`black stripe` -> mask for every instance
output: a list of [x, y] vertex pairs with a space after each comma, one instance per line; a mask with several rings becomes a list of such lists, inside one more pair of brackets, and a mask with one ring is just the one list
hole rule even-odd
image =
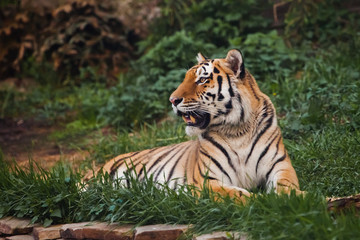
[[[183, 180], [183, 184], [185, 184], [185, 180], [187, 180], [187, 173], [188, 165], [190, 158], [190, 157], [189, 155], [186, 159], [185, 164], [183, 175], [184, 176]], [[198, 151], [196, 151], [196, 155], [195, 159], [198, 159]]]
[[279, 148], [279, 144], [282, 137], [280, 136], [277, 142], [276, 147], [276, 151], [271, 160], [271, 162], [272, 162], [278, 153]]
[[242, 100], [240, 95], [241, 94], [237, 95], [237, 98], [239, 102], [239, 104], [242, 104]]
[[217, 78], [218, 84], [219, 85], [218, 90], [218, 100], [220, 101], [224, 99], [224, 97], [221, 93], [222, 87], [222, 76], [219, 75]]
[[178, 179], [176, 179], [175, 182], [173, 189], [176, 190], [178, 185]]
[[212, 94], [208, 92], [207, 91], [206, 95], [213, 98], [213, 102], [215, 99], [216, 95], [214, 94]]
[[228, 161], [228, 163], [233, 170], [235, 172], [236, 172], [231, 160], [231, 159], [228, 153], [224, 148], [224, 147], [217, 142], [211, 137], [207, 135], [205, 135], [205, 139], [207, 139], [209, 141], [223, 153], [226, 157]]
[[[184, 156], [182, 153], [177, 159], [175, 163], [171, 169], [171, 170], [168, 177], [167, 182], [170, 180], [179, 161], [183, 156], [184, 158]], [[184, 148], [184, 152], [188, 151], [186, 150], [191, 146], [188, 146]]]
[[227, 110], [226, 113], [227, 114], [231, 111], [232, 107], [232, 102], [230, 99], [229, 102], [226, 103], [225, 106]]
[[206, 153], [202, 150], [200, 150], [200, 153], [204, 155], [208, 158], [220, 169], [223, 174], [227, 176], [231, 183], [232, 183], [232, 180], [228, 173], [226, 172], [218, 161]]
[[[215, 173], [210, 169], [208, 167], [205, 175], [201, 170], [200, 164], [198, 164], [198, 170], [200, 174], [200, 176], [204, 177], [203, 178], [207, 177], [207, 179], [213, 180], [217, 180], [216, 178], [212, 177], [209, 176], [209, 172], [211, 172], [213, 174]], [[205, 169], [206, 166], [207, 167], [205, 163], [202, 160], [201, 162]], [[204, 182], [203, 180], [202, 182]]]
[[194, 174], [193, 173], [192, 179], [195, 184], [198, 184], [198, 181], [194, 178]]
[[271, 115], [273, 111], [271, 107], [269, 110], [269, 107], [268, 102], [264, 99], [263, 105], [264, 105], [261, 111], [262, 113], [260, 121], [258, 123], [258, 127], [261, 126], [261, 125], [264, 120], [268, 115], [269, 114], [268, 112], [270, 109]]
[[241, 106], [240, 120], [243, 121], [244, 121], [244, 116], [245, 114], [243, 106]]
[[271, 168], [266, 175], [266, 182], [267, 184], [268, 180], [270, 174], [273, 170], [276, 165], [281, 162], [286, 158], [286, 153], [274, 163]]
[[237, 98], [239, 103], [241, 107], [240, 120], [243, 121], [244, 121], [244, 116], [245, 118], [244, 114], [245, 115], [244, 109], [242, 105], [242, 100], [240, 95], [241, 94], [237, 95]]
[[227, 110], [225, 113], [225, 115], [227, 115], [231, 112], [232, 108], [232, 103], [231, 98], [228, 103], [227, 102], [225, 106]]
[[252, 84], [253, 84], [251, 79], [249, 79], [249, 84], [255, 98], [259, 101], [260, 101], [260, 99], [255, 92], [255, 91]]
[[262, 130], [257, 136], [252, 145], [250, 152], [247, 157], [246, 161], [245, 162], [246, 165], [249, 159], [252, 154], [253, 151], [256, 144], [262, 135], [271, 127], [273, 120], [273, 116], [269, 116], [271, 117], [266, 121], [266, 125]]
[[208, 176], [210, 175], [204, 175], [206, 174], [202, 173], [200, 168], [199, 166], [199, 170], [198, 168], [200, 174], [204, 179], [213, 180], [218, 180], [216, 178], [212, 177]]
[[[151, 170], [154, 166], [155, 166], [165, 157], [175, 148], [178, 146], [176, 145], [169, 148], [165, 148], [166, 152], [162, 154], [159, 158], [157, 158], [153, 164], [148, 168], [146, 169], [149, 174]], [[144, 169], [145, 168], [141, 168], [141, 170], [139, 172], [138, 176], [139, 178], [142, 173]]]
[[243, 61], [240, 67], [240, 76], [239, 74], [240, 79], [243, 79], [245, 76], [245, 72], [244, 61]]
[[266, 147], [262, 152], [260, 155], [256, 165], [256, 173], [257, 175], [258, 167], [260, 162], [267, 152], [269, 148], [277, 137], [279, 135], [276, 135]]
[[214, 73], [219, 73], [221, 72], [217, 69], [219, 68], [214, 67]]
[[232, 88], [230, 79], [229, 74], [227, 74], [227, 78], [229, 87], [229, 93], [231, 97], [234, 97], [234, 93]]
[[182, 150], [183, 150], [182, 145], [178, 145], [181, 147], [177, 147], [181, 149], [179, 149], [166, 161], [158, 171], [154, 180], [157, 181], [158, 178], [160, 174], [160, 172], [161, 174], [165, 166], [169, 163], [172, 158]]
[[111, 169], [110, 167], [110, 171], [109, 175], [112, 176], [114, 175], [116, 170], [123, 164], [124, 164], [125, 161], [122, 160], [128, 159], [142, 152], [143, 151], [139, 151], [137, 152], [136, 152], [129, 156], [121, 158], [115, 161], [114, 165], [112, 165]]

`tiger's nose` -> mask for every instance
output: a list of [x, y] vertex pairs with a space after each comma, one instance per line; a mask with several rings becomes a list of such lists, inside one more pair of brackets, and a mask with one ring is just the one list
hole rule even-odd
[[176, 106], [180, 103], [182, 102], [183, 98], [171, 97], [170, 96], [169, 101], [175, 106]]

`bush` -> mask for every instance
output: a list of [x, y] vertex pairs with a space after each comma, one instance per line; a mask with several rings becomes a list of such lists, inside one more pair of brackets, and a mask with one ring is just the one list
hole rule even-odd
[[244, 55], [245, 67], [251, 71], [251, 72], [258, 81], [262, 81], [262, 78], [266, 75], [272, 74], [282, 76], [288, 76], [301, 68], [306, 60], [306, 54], [307, 50], [304, 46], [302, 49], [291, 49], [286, 46], [282, 37], [278, 35], [276, 31], [274, 30], [267, 33], [262, 33], [260, 32], [252, 34], [248, 34], [245, 39], [240, 37], [228, 40], [231, 44], [231, 48], [240, 48]]
[[290, 6], [285, 19], [285, 36], [289, 43], [299, 45], [304, 41], [311, 41], [314, 47], [321, 45], [327, 45], [327, 46], [340, 41], [350, 41], [354, 40], [353, 36], [359, 28], [360, 24], [360, 20], [357, 13], [351, 13], [345, 8], [346, 4], [344, 1], [338, 0], [327, 0], [323, 1], [319, 0], [315, 1], [311, 0], [300, 0], [298, 1], [291, 1]]

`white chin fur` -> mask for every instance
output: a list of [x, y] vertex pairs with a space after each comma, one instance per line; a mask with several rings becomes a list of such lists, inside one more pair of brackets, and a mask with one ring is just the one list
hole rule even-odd
[[200, 129], [200, 128], [192, 126], [186, 126], [185, 131], [188, 136], [197, 136], [203, 133], [205, 131]]

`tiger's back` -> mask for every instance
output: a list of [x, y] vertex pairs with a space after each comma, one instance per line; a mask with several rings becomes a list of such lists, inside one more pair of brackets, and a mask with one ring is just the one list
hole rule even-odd
[[261, 92], [254, 78], [245, 68], [241, 53], [236, 50], [230, 50], [225, 59], [206, 59], [199, 53], [198, 58], [198, 64], [187, 71], [184, 80], [172, 94], [170, 98], [174, 112], [183, 118], [186, 124], [186, 131], [188, 135], [197, 135], [197, 140], [189, 141], [169, 146], [162, 147], [121, 155], [107, 162], [103, 169], [115, 178], [121, 178], [126, 170], [134, 170], [140, 180], [144, 177], [144, 170], [157, 181], [168, 184], [175, 189], [178, 184], [192, 184], [201, 187], [206, 177], [210, 188], [223, 194], [251, 196], [246, 189], [261, 187], [269, 190], [274, 189], [278, 192], [288, 192], [292, 189], [299, 190], [298, 180], [295, 172], [283, 143], [281, 132], [277, 124], [275, 108], [268, 96]]
[[104, 165], [103, 170], [109, 173], [112, 178], [125, 178], [125, 172], [130, 171], [136, 173], [139, 180], [143, 180], [146, 174], [148, 176], [152, 175], [154, 180], [158, 182], [169, 184], [172, 188], [176, 188], [178, 184], [185, 184], [187, 181], [185, 176], [189, 176], [193, 161], [189, 160], [194, 158], [193, 154], [195, 154], [197, 146], [197, 141], [188, 141], [181, 143], [135, 152], [119, 155]]

